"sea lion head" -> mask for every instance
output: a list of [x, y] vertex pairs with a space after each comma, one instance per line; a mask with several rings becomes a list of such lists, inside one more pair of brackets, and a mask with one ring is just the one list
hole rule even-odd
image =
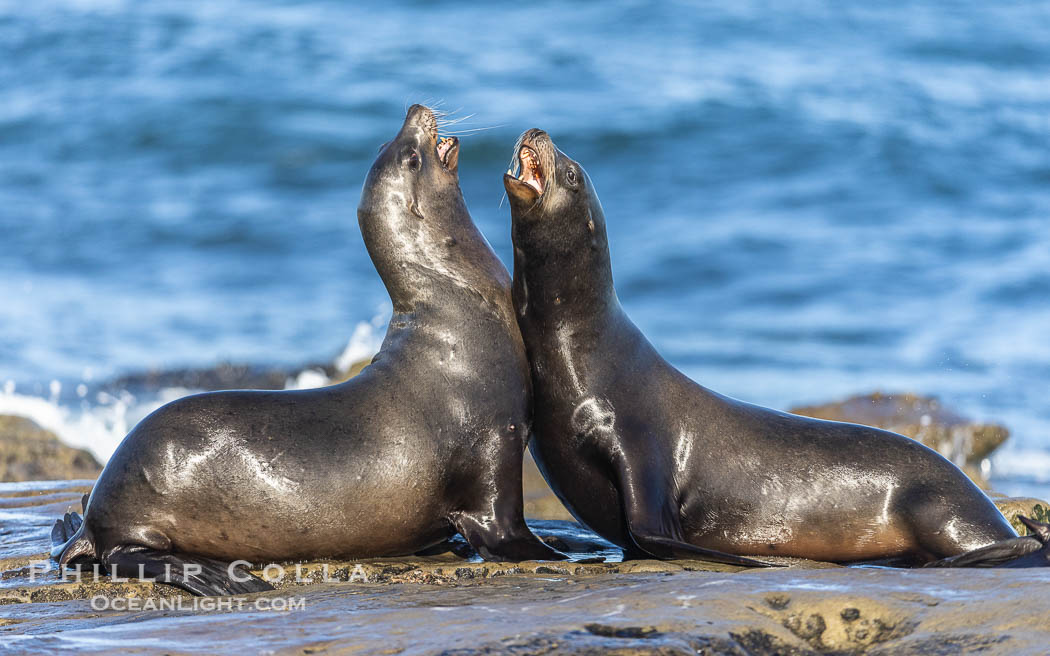
[[601, 301], [613, 294], [608, 244], [603, 210], [591, 180], [582, 166], [559, 149], [547, 133], [539, 129], [531, 129], [519, 136], [510, 168], [503, 178], [511, 210], [515, 251], [515, 276], [521, 271], [527, 282], [538, 283], [548, 277], [544, 296], [554, 295], [547, 300], [559, 305], [572, 299], [586, 297]]
[[410, 107], [402, 127], [394, 139], [384, 144], [370, 170], [363, 187], [358, 213], [361, 223], [391, 214], [409, 213], [421, 220], [426, 220], [428, 211], [445, 210], [446, 206], [432, 207], [436, 204], [454, 197], [462, 199], [458, 183], [459, 140], [455, 137], [438, 138], [438, 119], [429, 108], [417, 104]]
[[396, 306], [422, 293], [426, 285], [420, 277], [451, 276], [455, 273], [450, 261], [460, 256], [455, 245], [476, 240], [476, 230], [465, 204], [459, 185], [458, 172], [459, 140], [455, 137], [438, 137], [439, 122], [433, 111], [419, 104], [410, 107], [401, 129], [392, 140], [383, 145], [365, 180], [358, 209], [358, 219], [366, 247]]
[[[565, 222], [580, 218], [585, 219], [579, 227], [587, 228], [585, 232], [574, 231], [584, 238], [597, 231], [599, 221], [604, 225], [604, 218], [599, 201], [590, 178], [582, 166], [557, 148], [550, 136], [542, 130], [534, 128], [523, 133], [515, 146], [515, 154], [508, 172], [504, 176], [504, 182], [515, 221], [541, 222], [546, 219], [557, 219], [564, 232]], [[595, 220], [593, 228], [586, 222]]]

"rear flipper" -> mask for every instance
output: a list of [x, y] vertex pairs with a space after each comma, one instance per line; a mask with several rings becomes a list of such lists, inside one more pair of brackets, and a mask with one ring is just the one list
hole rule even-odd
[[92, 542], [86, 531], [82, 518], [76, 512], [64, 514], [62, 519], [57, 520], [51, 531], [51, 558], [63, 566], [68, 565], [72, 566], [96, 561]]
[[198, 596], [218, 596], [255, 593], [274, 589], [271, 584], [238, 567], [223, 562], [189, 554], [170, 553], [129, 545], [118, 547], [107, 556], [105, 563], [111, 576], [127, 578], [152, 578], [159, 582], [171, 584]]
[[984, 547], [961, 554], [928, 563], [923, 567], [996, 567], [1011, 568], [1044, 567], [1050, 566], [1050, 525], [1032, 520], [1021, 515], [1018, 519], [1031, 531], [1031, 535], [1003, 540]]
[[[50, 535], [52, 547], [51, 554], [54, 559], [58, 560], [69, 544], [73, 540], [76, 533], [81, 529], [83, 522], [82, 516], [75, 512], [68, 512], [60, 519], [58, 519], [53, 527]], [[86, 512], [89, 495], [84, 493], [81, 500], [82, 511]]]
[[[167, 583], [200, 596], [246, 594], [274, 589], [272, 585], [242, 569], [223, 562], [196, 556], [160, 551], [137, 545], [126, 545], [115, 548], [103, 561], [111, 576], [127, 578], [153, 578], [160, 582]], [[57, 521], [51, 530], [52, 556], [62, 566], [75, 566], [97, 560], [93, 543], [86, 530], [82, 517], [77, 512], [68, 512]], [[86, 509], [88, 494], [82, 497], [82, 506]]]
[[51, 539], [52, 547], [57, 547], [63, 545], [70, 540], [83, 523], [81, 516], [75, 512], [67, 512], [62, 518], [57, 520], [51, 531]]

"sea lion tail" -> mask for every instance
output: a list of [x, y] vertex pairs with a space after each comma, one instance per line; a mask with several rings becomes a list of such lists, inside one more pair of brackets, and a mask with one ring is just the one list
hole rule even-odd
[[97, 556], [94, 541], [86, 522], [76, 513], [66, 513], [63, 518], [58, 520], [52, 530], [52, 545], [51, 556], [58, 562], [59, 568], [74, 563], [79, 560], [95, 560]]

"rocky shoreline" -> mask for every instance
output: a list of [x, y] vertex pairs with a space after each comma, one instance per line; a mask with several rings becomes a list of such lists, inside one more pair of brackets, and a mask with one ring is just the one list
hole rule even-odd
[[35, 480], [52, 480], [94, 478], [101, 472], [102, 466], [91, 452], [66, 445], [53, 433], [44, 429], [28, 418], [10, 415], [0, 415], [0, 482], [11, 482]]
[[[118, 650], [134, 653], [194, 654], [199, 653], [520, 655], [562, 654], [792, 656], [818, 655], [1043, 654], [1050, 639], [1045, 620], [1050, 607], [1045, 596], [1032, 597], [996, 572], [922, 572], [906, 579], [889, 573], [827, 570], [801, 573], [789, 571], [731, 574], [701, 572], [590, 577], [557, 575], [504, 577], [493, 581], [469, 581], [454, 585], [346, 583], [307, 587], [286, 602], [296, 604], [296, 611], [192, 610], [92, 611], [87, 602], [48, 605], [46, 617], [0, 611], [8, 621], [20, 621], [21, 637], [8, 643], [22, 653], [106, 653]], [[261, 597], [274, 601], [282, 591]]]
[[[1050, 642], [1050, 598], [1038, 591], [1050, 581], [1050, 570], [898, 570], [883, 568], [850, 568], [804, 560], [781, 559], [782, 568], [758, 571], [694, 561], [565, 562], [487, 563], [446, 554], [433, 557], [309, 562], [283, 565], [285, 574], [275, 591], [229, 601], [226, 606], [199, 602], [170, 586], [136, 581], [114, 582], [105, 577], [63, 582], [54, 568], [44, 573], [33, 565], [46, 560], [47, 534], [55, 517], [76, 506], [91, 480], [0, 485], [3, 557], [0, 562], [0, 643], [23, 653], [104, 653], [118, 649], [135, 653], [189, 654], [193, 653], [540, 654], [727, 654], [742, 655], [1042, 653]], [[537, 533], [578, 557], [609, 545], [579, 530], [575, 540], [557, 535], [566, 522], [532, 522]]]
[[[1050, 570], [906, 570], [855, 568], [795, 559], [780, 559], [781, 569], [756, 571], [696, 561], [619, 561], [619, 550], [574, 523], [528, 457], [524, 469], [525, 512], [537, 534], [581, 563], [489, 563], [448, 554], [442, 556], [281, 564], [275, 591], [238, 600], [236, 606], [205, 606], [171, 586], [139, 581], [113, 581], [107, 577], [64, 580], [47, 562], [48, 534], [56, 517], [78, 506], [101, 467], [90, 453], [61, 444], [56, 436], [24, 418], [0, 415], [0, 463], [5, 482], [0, 487], [0, 643], [24, 653], [131, 651], [137, 653], [273, 653], [494, 654], [731, 654], [740, 655], [1042, 653], [1050, 642], [1050, 596], [1030, 593], [1050, 581]], [[987, 456], [1008, 438], [1006, 428], [972, 423], [933, 399], [911, 395], [874, 394], [831, 404], [793, 409], [799, 414], [875, 425], [908, 435], [948, 456], [982, 484]], [[227, 365], [213, 370], [154, 373], [113, 382], [123, 388], [286, 388], [294, 374]], [[1021, 533], [1018, 513], [1050, 521], [1050, 503], [989, 495]], [[367, 365], [361, 361], [348, 373], [317, 367], [318, 378], [341, 380]], [[273, 578], [276, 568], [255, 572]], [[25, 482], [35, 478], [78, 479]]]

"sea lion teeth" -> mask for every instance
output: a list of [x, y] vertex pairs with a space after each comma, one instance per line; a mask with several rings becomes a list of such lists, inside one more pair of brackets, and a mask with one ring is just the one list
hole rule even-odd
[[527, 146], [522, 146], [519, 152], [519, 158], [521, 162], [521, 170], [518, 179], [527, 184], [542, 195], [544, 191], [542, 168], [539, 163], [538, 156], [533, 149]]

